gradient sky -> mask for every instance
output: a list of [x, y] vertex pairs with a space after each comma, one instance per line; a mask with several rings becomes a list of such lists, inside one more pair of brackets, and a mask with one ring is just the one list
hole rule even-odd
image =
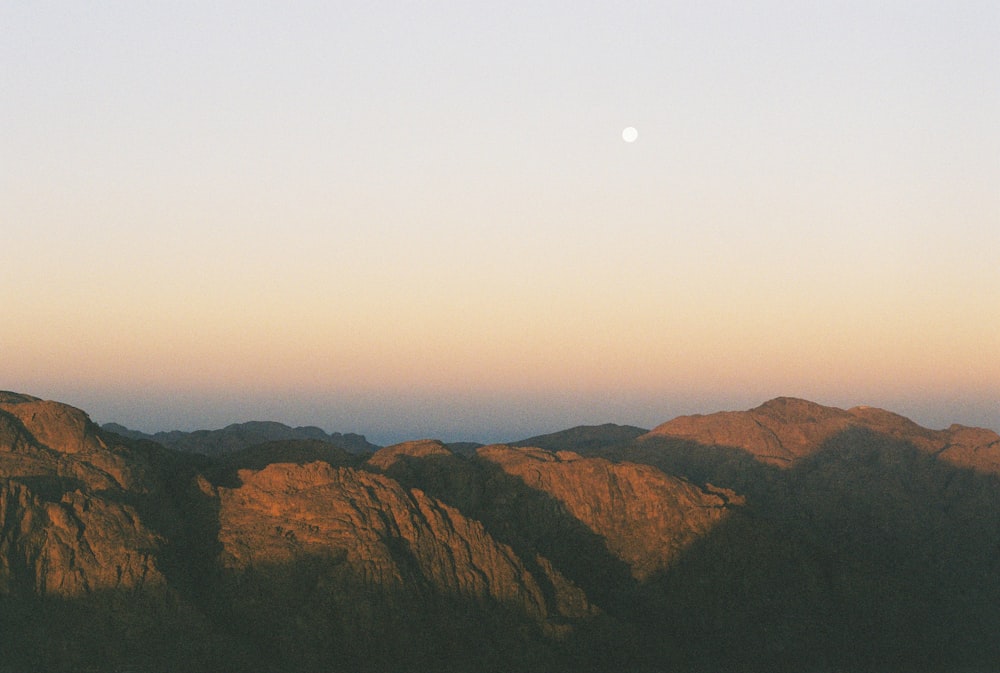
[[[682, 413], [748, 408], [780, 394], [841, 406], [884, 406], [934, 428], [960, 422], [1000, 429], [1000, 5], [996, 1], [864, 2], [350, 2], [6, 2], [0, 5], [0, 309], [0, 387], [79, 405], [100, 422], [117, 421], [142, 430], [213, 428], [254, 418], [364, 433], [378, 443], [425, 436], [486, 441], [510, 440], [584, 423], [618, 422], [650, 427]], [[640, 130], [636, 143], [622, 142], [626, 125]]]

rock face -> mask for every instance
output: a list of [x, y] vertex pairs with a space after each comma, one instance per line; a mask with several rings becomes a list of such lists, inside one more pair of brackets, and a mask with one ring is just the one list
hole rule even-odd
[[336, 468], [318, 462], [307, 465], [273, 464], [258, 472], [241, 471], [242, 487], [220, 490], [220, 534], [224, 567], [245, 571], [263, 565], [288, 564], [305, 555], [330, 559], [337, 584], [353, 584], [379, 591], [436, 592], [509, 606], [536, 620], [545, 620], [551, 612], [558, 613], [558, 602], [549, 607], [536, 580], [510, 548], [495, 541], [480, 523], [414, 489], [407, 490], [388, 477], [348, 468]]
[[0, 594], [23, 592], [64, 597], [77, 597], [104, 590], [132, 589], [164, 583], [155, 559], [163, 541], [142, 522], [134, 506], [127, 504], [129, 491], [144, 493], [149, 487], [141, 459], [124, 448], [106, 444], [98, 429], [83, 412], [61, 404], [13, 394], [0, 395]]
[[0, 485], [0, 525], [6, 532], [0, 540], [0, 594], [31, 592], [40, 595], [78, 597], [105, 590], [141, 588], [164, 583], [164, 579], [156, 565], [156, 555], [162, 541], [139, 522], [134, 510], [104, 498], [86, 494], [78, 490], [63, 493], [58, 502], [49, 501], [15, 480], [4, 480]]
[[141, 479], [137, 476], [135, 464], [121, 447], [109, 446], [100, 434], [100, 429], [80, 410], [62, 404], [25, 397], [14, 399], [8, 395], [0, 404], [0, 476], [35, 477], [46, 477], [78, 480], [83, 486], [95, 490], [142, 488]]
[[379, 450], [368, 460], [369, 464], [383, 471], [387, 470], [397, 463], [401, 458], [421, 458], [431, 456], [450, 456], [454, 453], [441, 442], [436, 440], [416, 440], [385, 447]]
[[480, 458], [500, 466], [504, 472], [520, 479], [529, 487], [550, 495], [565, 507], [567, 512], [604, 540], [609, 551], [627, 564], [634, 578], [641, 581], [667, 568], [672, 560], [689, 544], [705, 534], [725, 516], [727, 506], [740, 501], [735, 493], [721, 491], [712, 493], [646, 465], [630, 463], [612, 463], [604, 459], [586, 458], [569, 451], [549, 452], [535, 448], [518, 448], [499, 445], [479, 449], [477, 453]]
[[946, 430], [935, 431], [924, 428], [901, 416], [887, 411], [863, 406], [844, 410], [792, 398], [776, 398], [754, 409], [738, 412], [722, 412], [706, 415], [681, 416], [656, 427], [639, 440], [674, 439], [687, 440], [706, 446], [734, 447], [749, 452], [759, 461], [780, 467], [787, 467], [821, 449], [826, 441], [847, 430], [860, 428], [906, 442], [953, 464], [996, 473], [1000, 468], [1000, 437], [995, 432], [955, 425]]

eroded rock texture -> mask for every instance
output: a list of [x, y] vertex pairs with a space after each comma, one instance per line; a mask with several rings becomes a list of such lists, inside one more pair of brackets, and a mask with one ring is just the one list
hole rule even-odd
[[499, 466], [508, 474], [519, 478], [529, 487], [549, 495], [564, 506], [567, 512], [604, 540], [609, 551], [628, 565], [635, 579], [642, 580], [668, 567], [672, 559], [692, 541], [705, 534], [726, 515], [726, 506], [738, 499], [735, 493], [709, 492], [683, 480], [666, 475], [656, 468], [633, 463], [614, 463], [600, 458], [586, 458], [569, 451], [549, 452], [533, 448], [515, 448], [499, 445], [478, 449], [478, 456]]
[[308, 465], [274, 464], [258, 472], [241, 471], [242, 487], [220, 490], [220, 540], [223, 546], [223, 565], [244, 571], [258, 566], [286, 564], [310, 556], [329, 560], [330, 574], [326, 581], [407, 593], [434, 592], [509, 606], [534, 619], [544, 620], [552, 613], [558, 614], [565, 599], [548, 606], [538, 583], [511, 548], [494, 540], [479, 522], [468, 519], [456, 509], [431, 498], [418, 489], [405, 489], [387, 476], [316, 462]]
[[107, 446], [98, 429], [83, 412], [68, 406], [29, 397], [6, 394], [0, 398], [0, 593], [22, 592], [63, 597], [77, 597], [104, 590], [129, 589], [164, 583], [156, 562], [162, 540], [142, 522], [129, 497], [130, 490], [141, 494], [148, 486], [141, 459], [122, 447]]

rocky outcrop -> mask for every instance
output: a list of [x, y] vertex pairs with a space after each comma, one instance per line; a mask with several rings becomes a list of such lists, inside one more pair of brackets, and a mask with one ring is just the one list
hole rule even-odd
[[1000, 474], [1000, 435], [991, 430], [954, 424], [940, 433], [938, 457], [953, 464], [995, 474]]
[[763, 462], [785, 467], [818, 448], [824, 440], [851, 426], [853, 417], [845, 411], [791, 398], [777, 398], [749, 411], [741, 412], [719, 412], [707, 415], [681, 416], [658, 426], [639, 439], [668, 438], [688, 440], [707, 446], [723, 446], [744, 449]]
[[240, 471], [241, 487], [233, 489], [220, 488], [220, 534], [223, 566], [242, 571], [264, 566], [287, 565], [306, 557], [328, 559], [328, 585], [359, 585], [386, 592], [434, 592], [509, 606], [537, 621], [560, 615], [564, 606], [583, 601], [579, 590], [567, 585], [561, 588], [569, 594], [548, 605], [539, 583], [511, 548], [494, 540], [479, 522], [413, 488], [408, 490], [386, 476], [319, 462], [307, 465], [273, 464], [258, 472]]
[[442, 442], [435, 440], [416, 440], [385, 447], [379, 450], [368, 460], [369, 464], [383, 471], [388, 470], [403, 457], [416, 458], [422, 458], [432, 456], [453, 456], [453, 452]]
[[156, 558], [162, 541], [142, 524], [133, 508], [77, 490], [66, 491], [55, 501], [46, 498], [19, 481], [5, 479], [0, 484], [0, 594], [28, 594], [66, 597], [79, 597], [102, 591], [124, 589], [131, 590], [163, 586], [165, 579], [157, 567]]
[[64, 404], [32, 398], [13, 400], [8, 396], [5, 401], [0, 400], [0, 476], [35, 477], [54, 477], [77, 480], [85, 487], [96, 491], [112, 489], [144, 489], [141, 461], [137, 460], [121, 447], [106, 442], [99, 429], [84, 412]]
[[535, 448], [519, 448], [498, 445], [480, 448], [476, 454], [482, 459], [498, 465], [504, 472], [521, 480], [529, 487], [549, 495], [561, 504], [567, 512], [604, 540], [609, 551], [627, 564], [635, 580], [644, 580], [668, 567], [673, 559], [688, 545], [705, 534], [725, 517], [727, 507], [741, 502], [736, 494], [722, 489], [712, 493], [681, 479], [669, 476], [651, 466], [625, 462], [615, 464], [600, 458], [586, 458], [569, 451], [550, 452]]
[[0, 594], [29, 593], [72, 598], [106, 590], [139, 588], [162, 585], [165, 580], [157, 567], [157, 555], [163, 540], [143, 523], [135, 507], [127, 501], [148, 491], [152, 484], [142, 458], [123, 447], [109, 445], [84, 412], [69, 406], [22, 395], [0, 394]]
[[751, 454], [759, 461], [780, 467], [788, 467], [821, 449], [828, 440], [849, 429], [863, 429], [910, 444], [953, 464], [1000, 474], [1000, 437], [994, 431], [954, 426], [943, 431], [924, 428], [900, 415], [876, 408], [861, 406], [845, 410], [821, 405], [804, 400], [784, 397], [775, 399], [749, 411], [721, 412], [705, 415], [682, 416], [662, 424], [639, 438], [640, 442], [665, 439], [684, 440], [707, 446], [738, 448]]

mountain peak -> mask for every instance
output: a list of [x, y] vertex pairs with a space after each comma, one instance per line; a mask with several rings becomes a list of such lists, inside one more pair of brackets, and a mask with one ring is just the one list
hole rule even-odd
[[443, 443], [439, 440], [425, 439], [400, 443], [380, 449], [369, 459], [368, 463], [382, 470], [387, 470], [403, 457], [418, 458], [423, 458], [431, 456], [453, 456], [453, 452]]
[[747, 451], [760, 461], [781, 467], [787, 467], [822, 448], [827, 440], [848, 429], [861, 428], [898, 440], [907, 442], [919, 449], [936, 455], [955, 464], [991, 472], [1000, 471], [1000, 436], [990, 430], [955, 427], [939, 431], [927, 429], [901, 415], [881, 409], [862, 405], [845, 410], [791, 397], [777, 397], [747, 411], [728, 411], [702, 415], [681, 416], [658, 426], [639, 439], [669, 438], [689, 441], [708, 446], [723, 446]]
[[793, 397], [780, 396], [767, 401], [750, 411], [751, 413], [766, 414], [787, 421], [805, 421], [836, 417], [844, 417], [847, 412], [841, 409], [824, 405], [804, 399]]
[[10, 391], [0, 391], [0, 404], [19, 404], [29, 402], [36, 402], [43, 401], [39, 398]]
[[0, 396], [0, 411], [5, 411], [16, 419], [42, 447], [62, 453], [90, 452], [98, 448], [104, 448], [103, 440], [97, 434], [98, 428], [91, 421], [86, 413], [74, 407], [57, 402], [44, 400], [30, 396], [6, 393]]
[[510, 446], [523, 447], [534, 447], [554, 451], [565, 449], [593, 454], [613, 446], [627, 443], [649, 431], [633, 426], [606, 423], [599, 425], [581, 425], [560, 431], [537, 436], [511, 443]]

